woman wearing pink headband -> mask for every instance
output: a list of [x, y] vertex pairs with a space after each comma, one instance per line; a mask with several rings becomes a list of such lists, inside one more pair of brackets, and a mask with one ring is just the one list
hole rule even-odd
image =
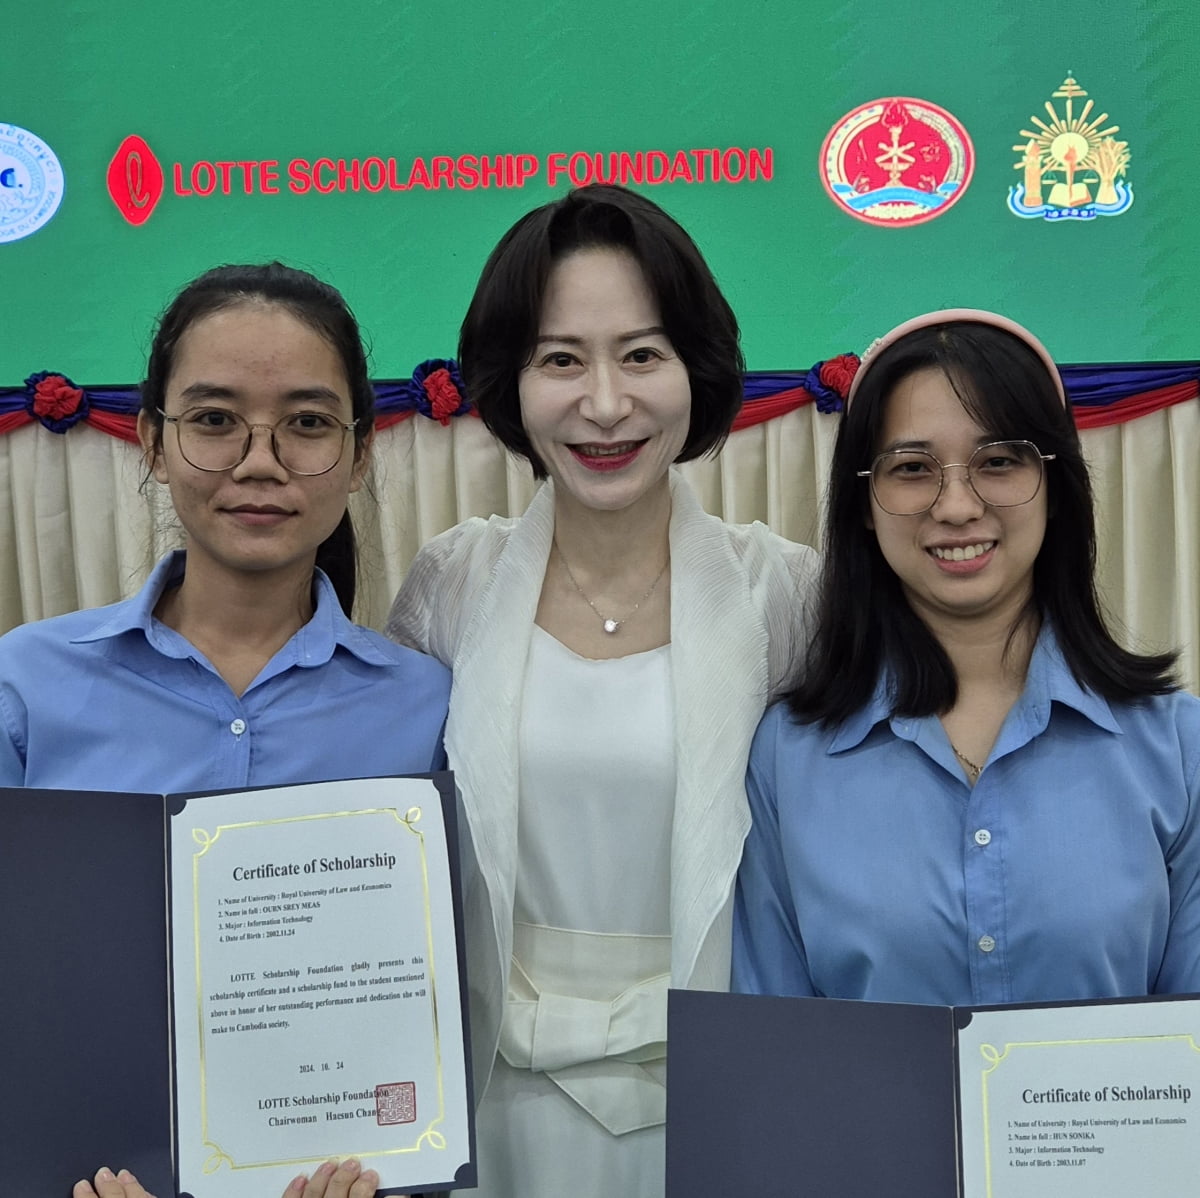
[[1090, 482], [1058, 372], [1043, 346], [1019, 324], [987, 312], [954, 310], [917, 317], [887, 334], [866, 355], [843, 418], [832, 465], [819, 624], [801, 683], [762, 720], [747, 777], [754, 823], [739, 876], [734, 949], [735, 985], [743, 990], [876, 1000], [975, 1005], [1200, 991], [1200, 701], [1176, 690], [1172, 654], [1138, 655], [1118, 645], [1105, 623], [1094, 585], [1095, 535]]

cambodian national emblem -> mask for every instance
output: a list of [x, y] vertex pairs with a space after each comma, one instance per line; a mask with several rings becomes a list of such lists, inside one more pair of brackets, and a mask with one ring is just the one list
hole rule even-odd
[[963, 125], [949, 112], [925, 100], [899, 97], [876, 100], [855, 108], [832, 127], [821, 148], [819, 168], [827, 192], [838, 206], [858, 220], [889, 227], [917, 224], [941, 216], [963, 195], [972, 177], [975, 156], [971, 141]]
[[0, 122], [0, 243], [15, 241], [35, 233], [52, 218], [60, 206], [64, 192], [64, 178], [61, 164], [51, 148], [32, 133], [20, 127]]
[[1052, 96], [1064, 101], [1064, 114], [1060, 114], [1051, 100], [1044, 104], [1050, 121], [1044, 121], [1035, 115], [1029, 118], [1034, 130], [1022, 129], [1020, 136], [1028, 140], [1012, 148], [1022, 156], [1014, 168], [1023, 173], [1023, 181], [1009, 188], [1008, 207], [1016, 216], [1027, 218], [1088, 220], [1100, 216], [1116, 216], [1126, 211], [1134, 201], [1133, 187], [1125, 177], [1130, 158], [1128, 143], [1112, 136], [1120, 131], [1119, 125], [1104, 126], [1110, 115], [1106, 112], [1089, 120], [1095, 103], [1089, 97], [1077, 116], [1074, 110], [1075, 102], [1089, 95], [1070, 74]]

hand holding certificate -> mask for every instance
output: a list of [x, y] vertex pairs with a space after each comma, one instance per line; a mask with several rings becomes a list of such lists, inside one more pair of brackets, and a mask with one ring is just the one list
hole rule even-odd
[[[439, 777], [375, 779], [181, 798], [18, 791], [5, 795], [22, 861], [52, 852], [62, 858], [75, 900], [46, 895], [44, 935], [59, 928], [87, 977], [104, 976], [90, 944], [131, 936], [122, 956], [120, 1002], [101, 984], [90, 1002], [65, 1009], [56, 982], [22, 996], [22, 1016], [35, 1035], [15, 1047], [15, 1083], [39, 1097], [66, 1090], [70, 1102], [26, 1110], [0, 1132], [6, 1147], [57, 1160], [69, 1146], [74, 1177], [103, 1158], [124, 1160], [159, 1198], [178, 1190], [197, 1198], [259, 1198], [283, 1192], [298, 1172], [314, 1173], [329, 1156], [353, 1153], [389, 1193], [474, 1183], [473, 1139], [456, 916], [452, 781]], [[120, 845], [122, 861], [149, 859], [156, 839], [159, 864], [114, 874], [98, 838]], [[170, 978], [167, 973], [162, 849], [165, 814], [170, 905]], [[39, 1054], [37, 1046], [57, 1042], [55, 1052]], [[173, 1036], [167, 1037], [167, 1008], [173, 1012]], [[65, 1193], [61, 1178], [47, 1196]]]
[[[311, 1179], [302, 1174], [292, 1181], [281, 1198], [373, 1198], [378, 1184], [378, 1175], [372, 1170], [362, 1171], [358, 1162], [352, 1159], [340, 1163], [327, 1162], [314, 1173]], [[106, 1167], [102, 1167], [91, 1181], [84, 1179], [76, 1183], [72, 1191], [72, 1198], [154, 1198], [129, 1171], [123, 1169], [115, 1174]]]
[[214, 796], [192, 802], [172, 820], [173, 925], [180, 1168], [183, 1178], [222, 1174], [219, 1198], [256, 1198], [263, 1191], [262, 1171], [295, 1167], [342, 1148], [377, 1166], [391, 1186], [430, 1182], [434, 1175], [412, 1169], [412, 1159], [457, 1148], [460, 1166], [469, 1156], [465, 1089], [446, 1082], [465, 1075], [456, 960], [447, 935], [454, 925], [449, 886], [430, 883], [449, 876], [439, 808], [426, 782], [377, 780], [347, 784], [289, 788], [284, 792]]
[[379, 1181], [378, 1174], [373, 1170], [362, 1171], [360, 1163], [352, 1158], [341, 1163], [327, 1162], [315, 1171], [311, 1177], [300, 1175], [289, 1186], [282, 1198], [374, 1198]]

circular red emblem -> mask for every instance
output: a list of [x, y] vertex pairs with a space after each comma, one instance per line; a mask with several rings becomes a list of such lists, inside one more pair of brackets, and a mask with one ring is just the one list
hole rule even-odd
[[906, 97], [878, 99], [857, 107], [834, 124], [821, 147], [819, 168], [827, 193], [844, 212], [869, 223], [891, 227], [916, 224], [941, 216], [961, 198], [973, 176], [974, 150], [965, 128], [951, 113], [927, 101]]

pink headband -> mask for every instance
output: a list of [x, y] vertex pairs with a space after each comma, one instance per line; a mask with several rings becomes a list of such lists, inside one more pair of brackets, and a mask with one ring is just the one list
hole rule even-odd
[[846, 408], [850, 406], [863, 380], [880, 353], [909, 334], [928, 327], [957, 322], [986, 324], [1009, 333], [1025, 344], [1038, 355], [1052, 378], [1061, 401], [1066, 406], [1066, 394], [1057, 366], [1044, 345], [1023, 326], [1008, 318], [989, 311], [965, 308], [953, 308], [928, 313], [905, 321], [872, 343], [863, 354], [859, 368], [852, 382], [846, 401]]

